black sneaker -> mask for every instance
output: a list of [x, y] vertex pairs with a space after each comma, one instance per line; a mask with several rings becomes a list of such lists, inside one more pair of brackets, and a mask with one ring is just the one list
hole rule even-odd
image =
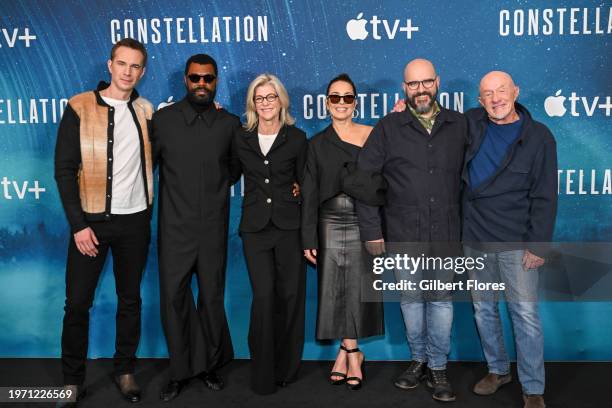
[[453, 391], [450, 383], [447, 378], [447, 374], [446, 369], [437, 370], [427, 369], [427, 386], [433, 389], [432, 399], [444, 402], [451, 402], [456, 400], [456, 397]]
[[427, 366], [425, 362], [411, 361], [407, 370], [406, 370], [395, 380], [394, 385], [399, 388], [404, 389], [412, 389], [417, 387], [421, 381], [423, 381], [426, 377], [425, 373]]

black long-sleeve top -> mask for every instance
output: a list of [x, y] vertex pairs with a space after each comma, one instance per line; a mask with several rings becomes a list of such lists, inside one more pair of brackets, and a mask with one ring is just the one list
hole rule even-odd
[[318, 241], [317, 230], [319, 205], [342, 192], [371, 205], [381, 205], [384, 201], [384, 189], [385, 183], [381, 175], [358, 171], [356, 167], [357, 158], [361, 148], [341, 140], [331, 125], [310, 139], [309, 144], [304, 179], [302, 185], [303, 206], [302, 211], [302, 243], [304, 249], [318, 248]]

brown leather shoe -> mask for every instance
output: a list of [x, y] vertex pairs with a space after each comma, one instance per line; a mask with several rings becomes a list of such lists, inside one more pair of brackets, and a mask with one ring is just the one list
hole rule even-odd
[[475, 394], [483, 396], [490, 395], [494, 394], [500, 387], [510, 382], [511, 382], [512, 378], [511, 374], [501, 375], [489, 373], [484, 377], [474, 386], [473, 391]]
[[128, 401], [132, 403], [136, 403], [140, 401], [141, 397], [141, 390], [136, 382], [133, 374], [123, 374], [115, 377], [115, 382], [120, 392], [124, 398]]
[[527, 395], [523, 394], [523, 399], [525, 403], [524, 408], [545, 408], [546, 406], [542, 395]]

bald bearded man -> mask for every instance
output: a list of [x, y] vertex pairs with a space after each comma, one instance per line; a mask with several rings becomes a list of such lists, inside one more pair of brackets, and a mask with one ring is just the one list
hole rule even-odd
[[[408, 109], [390, 114], [378, 122], [360, 153], [357, 165], [365, 172], [380, 172], [387, 182], [386, 203], [381, 208], [358, 202], [357, 207], [361, 236], [372, 253], [380, 254], [385, 246], [389, 256], [405, 254], [412, 257], [418, 257], [423, 255], [444, 257], [455, 254], [459, 248], [461, 174], [467, 141], [467, 123], [463, 114], [443, 108], [437, 102], [440, 80], [432, 63], [424, 59], [416, 59], [405, 65], [403, 83]], [[394, 383], [400, 389], [414, 389], [424, 380], [433, 389], [432, 396], [435, 400], [449, 402], [456, 399], [446, 372], [447, 356], [450, 350], [450, 339], [453, 316], [452, 295], [450, 291], [434, 291], [408, 290], [402, 293], [401, 308], [412, 357], [407, 369]], [[413, 281], [417, 289], [419, 281], [434, 279], [448, 284], [454, 280], [454, 271], [426, 270], [422, 268], [416, 271], [395, 270], [396, 281]]]

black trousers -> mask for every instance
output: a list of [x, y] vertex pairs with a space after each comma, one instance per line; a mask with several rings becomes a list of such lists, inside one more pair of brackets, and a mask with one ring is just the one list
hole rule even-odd
[[112, 251], [114, 273], [118, 300], [116, 318], [116, 351], [114, 357], [115, 371], [117, 375], [129, 373], [133, 373], [136, 359], [135, 354], [139, 343], [141, 327], [141, 308], [140, 285], [147, 258], [150, 239], [150, 223], [149, 210], [127, 215], [113, 215], [110, 221], [89, 223], [99, 241], [98, 256], [92, 258], [79, 252], [72, 236], [69, 243], [66, 274], [66, 297], [62, 336], [62, 366], [65, 384], [83, 385], [85, 374], [85, 365], [88, 347], [89, 316], [100, 274], [103, 268], [109, 249]]
[[255, 393], [266, 394], [276, 391], [276, 381], [295, 382], [302, 355], [304, 339], [305, 297], [305, 265], [303, 257], [299, 230], [281, 230], [270, 224], [260, 232], [242, 232], [243, 247], [253, 292], [248, 340], [251, 358], [251, 387]]
[[[221, 214], [219, 222], [202, 225], [173, 225], [169, 222], [160, 222], [159, 237], [160, 313], [169, 355], [169, 379], [177, 381], [191, 378], [203, 372], [215, 371], [233, 359], [233, 350], [230, 333], [225, 311], [224, 299], [227, 244], [227, 215]], [[192, 288], [192, 280], [195, 274], [198, 290], [195, 300]]]

